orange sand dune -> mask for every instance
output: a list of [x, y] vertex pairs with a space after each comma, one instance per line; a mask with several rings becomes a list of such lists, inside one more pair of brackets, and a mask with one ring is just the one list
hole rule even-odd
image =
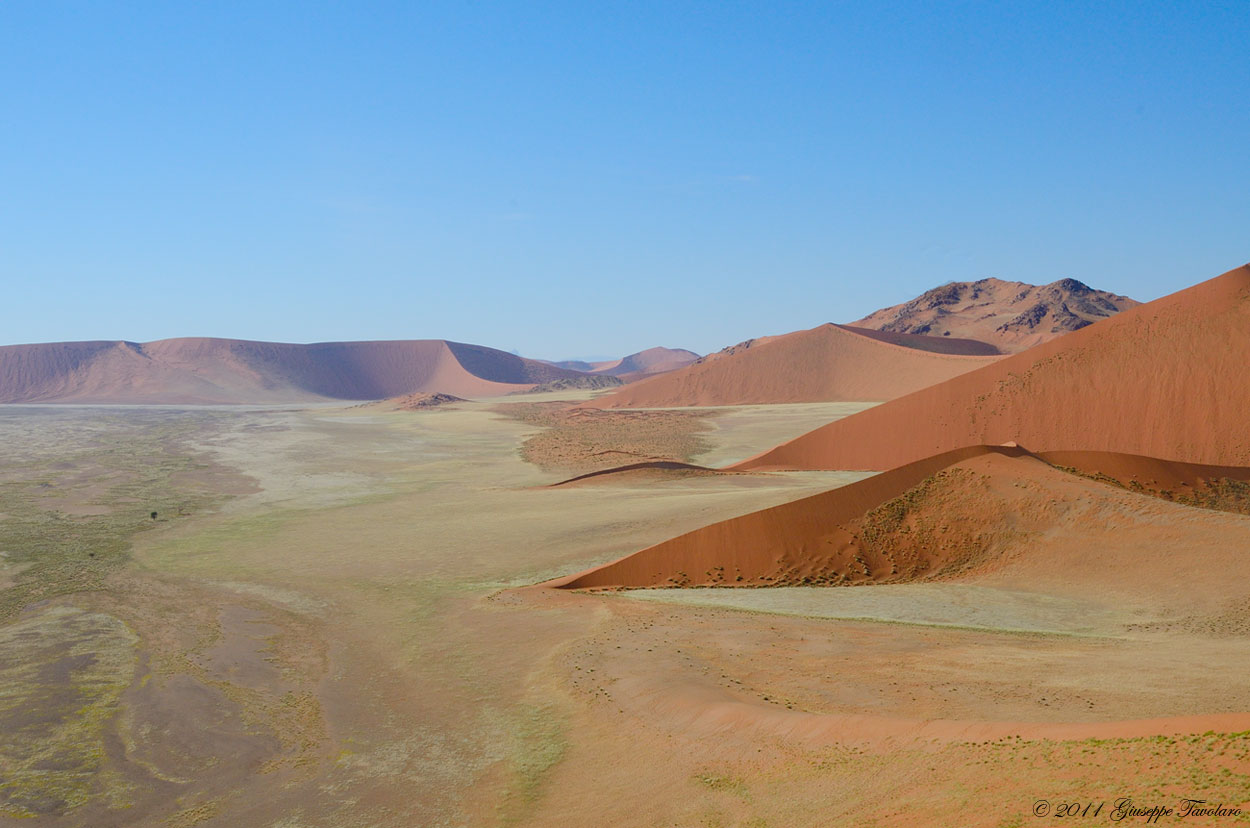
[[583, 405], [590, 407], [664, 407], [838, 401], [887, 400], [981, 367], [1001, 358], [992, 347], [979, 342], [876, 332], [828, 324], [804, 331], [749, 341], [705, 358], [678, 371], [642, 381]]
[[39, 402], [114, 403], [272, 403], [342, 399], [372, 400], [428, 391], [464, 396], [498, 395], [577, 373], [481, 346], [435, 340], [318, 343], [308, 345], [205, 338], [183, 338], [144, 343], [120, 342], [71, 342], [0, 347], [0, 403]]
[[1094, 324], [1020, 354], [827, 425], [737, 465], [741, 469], [883, 469], [898, 466], [965, 445], [1016, 442], [1035, 450], [1088, 449], [1149, 456], [1196, 463], [1250, 466], [1250, 438], [1245, 412], [1250, 411], [1250, 383], [1246, 379], [1250, 358], [1250, 270], [1247, 266]]
[[[672, 586], [761, 586], [785, 584], [857, 584], [903, 582], [959, 575], [1000, 564], [1018, 554], [1032, 584], [1082, 575], [1086, 584], [1123, 582], [1126, 577], [1163, 588], [1192, 569], [1190, 586], [1205, 583], [1216, 593], [1225, 593], [1228, 574], [1248, 568], [1237, 550], [1250, 548], [1250, 517], [1174, 504], [1091, 478], [1099, 474], [1139, 478], [1171, 500], [1250, 510], [1250, 468], [1207, 467], [1089, 452], [1068, 452], [1037, 456], [1015, 446], [970, 446], [931, 457], [831, 491], [707, 526], [600, 567], [549, 584], [569, 588]], [[1154, 516], [1133, 519], [1146, 502], [1151, 510], [1175, 510], [1176, 531], [1165, 530]], [[1049, 464], [1060, 463], [1082, 474], [1067, 473]], [[1073, 532], [1081, 543], [1069, 543], [1065, 532]], [[1084, 554], [1090, 547], [1100, 550], [1098, 557]]]
[[904, 466], [833, 490], [710, 525], [643, 550], [606, 565], [550, 583], [565, 588], [715, 585], [764, 585], [776, 582], [776, 559], [809, 559], [813, 571], [828, 563], [827, 557], [850, 538], [840, 528], [878, 505], [900, 495], [929, 476], [964, 459], [992, 452], [1021, 457], [1027, 453], [1020, 448], [972, 446]]

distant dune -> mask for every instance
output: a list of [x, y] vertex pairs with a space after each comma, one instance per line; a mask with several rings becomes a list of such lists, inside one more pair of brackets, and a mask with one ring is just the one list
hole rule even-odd
[[1035, 451], [1075, 449], [1119, 452], [1188, 462], [1238, 466], [1250, 465], [1250, 435], [1245, 414], [1250, 410], [1250, 266], [1245, 266], [1180, 292], [1134, 308], [1037, 347], [820, 428], [735, 466], [744, 469], [888, 469], [968, 445], [1016, 443]]
[[591, 363], [574, 360], [549, 363], [559, 367], [599, 375], [614, 376], [627, 383], [676, 370], [692, 363], [699, 359], [699, 354], [683, 349], [673, 349], [662, 347], [655, 347], [615, 360]]
[[598, 407], [667, 407], [835, 401], [885, 401], [983, 366], [1002, 358], [993, 346], [968, 340], [885, 333], [829, 324], [808, 330], [748, 341], [713, 354], [679, 370], [633, 384], [584, 405]]
[[316, 343], [307, 345], [204, 338], [186, 338], [149, 342], [70, 342], [0, 347], [0, 403], [42, 402], [167, 404], [276, 403], [327, 400], [377, 400], [421, 392], [438, 392], [460, 396], [500, 395], [537, 384], [581, 375], [577, 373], [482, 346], [436, 340]]
[[852, 324], [856, 326], [891, 332], [943, 337], [960, 337], [988, 342], [1009, 353], [1019, 352], [1138, 305], [1136, 300], [1091, 288], [1075, 279], [1065, 279], [1041, 286], [990, 278], [972, 282], [954, 282], [935, 288], [908, 302], [879, 310]]
[[[1104, 576], [1121, 580], [1135, 565], [1141, 578], [1156, 577], [1164, 586], [1179, 577], [1177, 549], [1192, 547], [1199, 555], [1184, 563], [1185, 570], [1207, 567], [1213, 558], [1246, 569], [1239, 552], [1250, 540], [1250, 520], [1213, 511], [1245, 512], [1250, 506], [1250, 468], [1204, 466], [1103, 452], [1075, 452], [1035, 455], [1017, 447], [973, 446], [927, 458], [837, 489], [707, 526], [551, 585], [570, 588], [900, 583], [1000, 569], [1007, 561], [1028, 557], [1028, 566], [1041, 572], [1054, 563], [1044, 557], [1081, 555], [1098, 563]], [[1180, 507], [1143, 499], [1141, 495], [1203, 509], [1175, 512], [1185, 532], [1161, 532], [1156, 512]], [[1072, 562], [1053, 568], [1054, 578], [1072, 577]], [[1075, 548], [1063, 539], [1072, 531], [1086, 540]], [[1203, 573], [1204, 582], [1219, 581], [1219, 574]], [[1153, 574], [1141, 570], [1143, 560], [1155, 567]], [[1083, 555], [1092, 542], [1100, 554]], [[1165, 537], [1167, 554], [1156, 553]]]

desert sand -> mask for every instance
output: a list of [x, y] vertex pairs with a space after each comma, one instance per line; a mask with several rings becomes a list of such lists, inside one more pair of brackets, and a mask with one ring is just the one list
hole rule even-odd
[[[131, 408], [10, 406], [0, 410], [6, 488], [2, 506], [5, 653], [19, 653], [0, 666], [4, 701], [5, 818], [41, 813], [41, 824], [89, 825], [241, 824], [379, 825], [516, 823], [528, 818], [572, 735], [563, 696], [545, 691], [547, 658], [596, 625], [595, 612], [518, 609], [500, 592], [620, 555], [640, 538], [656, 540], [701, 522], [835, 485], [847, 476], [836, 473], [753, 479], [753, 485], [701, 489], [698, 480], [664, 482], [671, 495], [656, 500], [652, 486], [546, 489], [565, 476], [522, 461], [518, 448], [540, 429], [496, 412], [493, 400], [413, 412], [344, 408]], [[738, 439], [762, 445], [834, 415], [807, 411], [782, 429], [755, 419]], [[717, 433], [733, 430], [725, 415]]]
[[680, 370], [635, 383], [587, 404], [607, 408], [739, 405], [748, 404], [887, 400], [975, 369], [1001, 359], [993, 347], [977, 342], [875, 332], [829, 324], [805, 331], [748, 341], [707, 357]]

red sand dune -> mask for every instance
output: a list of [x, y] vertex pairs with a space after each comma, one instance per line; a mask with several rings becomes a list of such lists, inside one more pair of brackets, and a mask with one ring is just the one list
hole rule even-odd
[[892, 332], [969, 338], [994, 344], [1006, 352], [1019, 352], [1138, 305], [1135, 300], [1091, 288], [1074, 279], [1065, 279], [1041, 286], [990, 278], [972, 282], [954, 282], [935, 288], [908, 302], [879, 310], [852, 324]]
[[[674, 586], [750, 586], [903, 582], [955, 575], [1020, 559], [1032, 579], [1075, 578], [1081, 570], [1123, 583], [1127, 566], [1136, 568], [1131, 578], [1143, 582], [1155, 577], [1161, 590], [1183, 575], [1220, 592], [1219, 581], [1246, 568], [1239, 551], [1250, 547], [1250, 517], [1168, 503], [1148, 493], [1179, 502], [1208, 503], [1231, 488], [1238, 496], [1220, 506], [1244, 510], [1250, 507], [1250, 468], [1203, 466], [1097, 452], [1065, 452], [1037, 456], [1015, 446], [971, 446], [918, 461], [840, 488], [700, 528], [605, 565], [549, 584], [566, 588]], [[1162, 530], [1158, 518], [1140, 514], [1143, 499], [1155, 509], [1183, 510], [1177, 533]], [[1121, 481], [1127, 489], [1090, 478], [1100, 473]], [[1064, 531], [1076, 532], [1081, 544], [1065, 541]], [[1082, 475], [1069, 474], [1055, 465], [1077, 468]], [[1144, 494], [1133, 491], [1133, 480], [1142, 482]]]
[[748, 341], [702, 359], [678, 371], [642, 381], [584, 404], [589, 407], [664, 407], [836, 401], [864, 401], [887, 400], [970, 371], [1002, 358], [991, 345], [965, 340], [884, 333], [828, 324], [808, 330]]
[[426, 391], [466, 396], [498, 395], [563, 377], [581, 376], [574, 372], [485, 347], [435, 340], [318, 343], [306, 345], [187, 337], [146, 343], [118, 342], [71, 342], [0, 347], [0, 403], [47, 402], [104, 403], [273, 403], [340, 399], [373, 400]]
[[[617, 586], [730, 585], [756, 585], [774, 583], [776, 557], [808, 559], [815, 570], [827, 563], [819, 555], [836, 551], [842, 526], [884, 502], [900, 495], [927, 477], [962, 460], [991, 452], [1023, 457], [1027, 452], [1020, 448], [973, 446], [916, 462], [843, 487], [703, 527], [592, 570], [551, 584], [568, 588]], [[707, 575], [713, 567], [723, 567], [723, 574]], [[740, 573], [744, 581], [735, 580]]]
[[1250, 466], [1250, 434], [1245, 413], [1250, 410], [1250, 266], [1244, 266], [1185, 290], [1131, 309], [1030, 350], [827, 425], [734, 466], [743, 469], [888, 469], [967, 445], [1016, 442], [1037, 451], [1083, 449], [1151, 456], [1186, 462]]

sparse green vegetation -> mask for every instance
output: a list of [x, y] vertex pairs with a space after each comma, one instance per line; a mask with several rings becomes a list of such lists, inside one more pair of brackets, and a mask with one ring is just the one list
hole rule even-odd
[[526, 439], [520, 450], [522, 458], [544, 469], [582, 472], [605, 469], [645, 460], [662, 459], [690, 462], [712, 447], [704, 435], [712, 427], [705, 421], [716, 413], [707, 411], [641, 410], [608, 410], [571, 408], [567, 403], [514, 403], [498, 406], [497, 411], [508, 416], [545, 430]]
[[0, 748], [0, 814], [20, 818], [62, 813], [84, 804], [94, 793], [106, 796], [114, 808], [125, 806], [125, 785], [105, 785], [100, 773], [105, 759], [104, 728], [118, 709], [119, 699], [133, 677], [135, 635], [118, 619], [102, 613], [91, 613], [68, 607], [52, 607], [0, 629], [0, 653], [5, 654], [0, 671]]
[[7, 464], [0, 492], [0, 550], [5, 568], [11, 570], [12, 583], [0, 593], [0, 623], [31, 603], [60, 595], [101, 589], [106, 575], [127, 560], [132, 536], [162, 524], [153, 514], [189, 515], [221, 501], [221, 496], [191, 482], [195, 474], [210, 467], [178, 444], [195, 427], [191, 423], [116, 419], [107, 421], [104, 433], [91, 444], [66, 455]]
[[[51, 414], [41, 421], [50, 450], [29, 446], [9, 433], [0, 475], [0, 651], [4, 656], [0, 671], [0, 813], [18, 817], [64, 814], [94, 799], [113, 809], [128, 806], [130, 785], [106, 763], [105, 733], [134, 674], [136, 636], [119, 617], [57, 602], [32, 614], [31, 605], [58, 597], [109, 590], [109, 577], [128, 561], [134, 535], [202, 510], [225, 499], [210, 483], [214, 468], [188, 448], [188, 437], [204, 433], [206, 419], [164, 412], [98, 414], [88, 423], [71, 415]], [[64, 422], [76, 424], [63, 434]]]
[[1126, 482], [1100, 472], [1087, 472], [1070, 466], [1054, 465], [1058, 470], [1126, 490], [1193, 507], [1250, 515], [1250, 482], [1223, 477], [1204, 479], [1199, 486], [1189, 486], [1166, 489], [1146, 485], [1134, 478]]
[[751, 797], [748, 788], [743, 780], [733, 775], [705, 772], [696, 776], [697, 781], [710, 790], [729, 793], [740, 798], [745, 801], [750, 801]]
[[1245, 514], [1250, 514], [1250, 482], [1235, 480], [1228, 478], [1219, 478], [1206, 481], [1207, 485], [1203, 488], [1179, 494], [1174, 498], [1176, 502], [1201, 508]]

